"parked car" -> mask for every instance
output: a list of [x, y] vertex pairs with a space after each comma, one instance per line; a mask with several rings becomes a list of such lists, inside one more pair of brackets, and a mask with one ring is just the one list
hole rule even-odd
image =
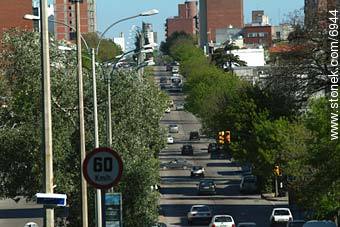
[[179, 111], [184, 110], [185, 109], [183, 104], [177, 104], [176, 106], [176, 110]]
[[167, 138], [167, 144], [173, 144], [174, 142], [174, 138], [170, 135], [168, 135]]
[[191, 172], [190, 176], [192, 177], [197, 176], [204, 177], [205, 169], [201, 166], [193, 166], [191, 170]]
[[240, 223], [236, 226], [239, 227], [256, 227], [257, 226], [256, 223], [252, 222], [244, 222]]
[[270, 217], [270, 222], [272, 227], [273, 226], [277, 223], [286, 223], [293, 220], [293, 217], [291, 212], [289, 208], [274, 208]]
[[240, 185], [240, 192], [243, 193], [256, 193], [257, 191], [257, 177], [253, 175], [246, 175], [242, 177]]
[[169, 107], [168, 106], [165, 110], [165, 113], [170, 113], [171, 112], [171, 108]]
[[336, 224], [334, 222], [325, 220], [321, 221], [317, 220], [313, 220], [311, 221], [307, 221], [304, 225], [303, 223], [303, 227], [336, 227]]
[[175, 124], [170, 124], [169, 127], [169, 132], [172, 133], [178, 133], [179, 130], [177, 125]]
[[193, 167], [191, 166], [193, 165], [184, 159], [175, 159], [168, 162], [162, 163], [160, 165], [161, 170], [162, 169], [185, 169]]
[[152, 227], [167, 227], [167, 225], [166, 224], [161, 222], [159, 222], [155, 223]]
[[160, 79], [160, 83], [164, 83], [163, 84], [168, 82], [168, 78], [166, 77], [161, 77]]
[[291, 220], [293, 221], [288, 221], [287, 225], [285, 226], [288, 227], [302, 227], [303, 225], [306, 221], [302, 220]]
[[214, 181], [210, 179], [209, 179], [200, 180], [200, 181], [198, 185], [198, 194], [201, 195], [206, 194], [211, 195], [215, 195], [216, 193], [216, 185]]
[[190, 132], [189, 139], [190, 140], [200, 140], [199, 132], [195, 131], [191, 131], [193, 132]]
[[235, 227], [235, 223], [233, 217], [229, 215], [214, 215], [209, 225], [209, 227]]
[[192, 145], [188, 144], [184, 145], [183, 145], [181, 149], [181, 154], [184, 155], [193, 155], [193, 149]]
[[208, 205], [193, 205], [187, 215], [188, 220], [188, 224], [191, 225], [195, 222], [204, 222], [209, 223], [212, 217], [212, 212]]
[[218, 151], [218, 144], [216, 143], [209, 143], [208, 148], [208, 153], [210, 153]]
[[174, 105], [174, 101], [173, 100], [169, 100], [169, 102], [168, 102], [170, 107], [173, 107]]

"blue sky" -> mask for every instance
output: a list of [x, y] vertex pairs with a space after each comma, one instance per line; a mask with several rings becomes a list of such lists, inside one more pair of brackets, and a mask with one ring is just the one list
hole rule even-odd
[[[126, 39], [129, 43], [128, 39], [129, 33], [133, 25], [141, 26], [142, 21], [148, 22], [153, 24], [154, 31], [158, 32], [158, 41], [164, 40], [165, 31], [164, 30], [165, 19], [168, 17], [177, 15], [178, 9], [177, 4], [186, 2], [183, 0], [109, 0], [97, 0], [97, 30], [102, 31], [112, 23], [118, 19], [137, 14], [139, 12], [150, 9], [155, 8], [160, 11], [158, 15], [148, 17], [138, 18], [124, 22], [114, 27], [111, 31], [107, 33], [106, 37], [118, 36], [120, 32], [124, 32]], [[264, 10], [266, 15], [268, 15], [272, 24], [277, 24], [286, 18], [285, 15], [290, 12], [302, 8], [304, 4], [304, 0], [287, 0], [283, 1], [273, 0], [244, 0], [244, 14], [245, 22], [247, 23], [251, 21], [251, 11], [258, 9]]]
[[[165, 31], [164, 30], [165, 19], [172, 16], [176, 16], [178, 12], [177, 4], [186, 2], [184, 0], [97, 0], [97, 30], [100, 32], [104, 31], [108, 26], [119, 19], [138, 14], [138, 13], [146, 10], [155, 8], [159, 10], [160, 14], [149, 17], [138, 18], [128, 21], [123, 22], [115, 26], [107, 33], [106, 37], [112, 38], [113, 36], [117, 37], [121, 31], [123, 32], [127, 41], [129, 42], [129, 34], [132, 26], [136, 25], [140, 27], [143, 21], [148, 22], [153, 24], [154, 31], [158, 32], [158, 38], [159, 42], [164, 40]], [[276, 0], [244, 0], [244, 13], [245, 23], [251, 22], [251, 11], [257, 9], [264, 10], [266, 15], [268, 15], [272, 24], [277, 24], [286, 18], [285, 15], [290, 12], [302, 8], [304, 4], [304, 0], [286, 0], [282, 1]]]

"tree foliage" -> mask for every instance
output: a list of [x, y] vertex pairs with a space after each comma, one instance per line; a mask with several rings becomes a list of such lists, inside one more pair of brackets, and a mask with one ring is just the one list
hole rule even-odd
[[[6, 84], [6, 89], [0, 91], [0, 97], [6, 97], [6, 107], [0, 108], [0, 153], [2, 158], [0, 162], [0, 181], [0, 198], [12, 198], [19, 195], [30, 198], [37, 192], [43, 190], [42, 132], [40, 60], [39, 33], [12, 31], [4, 35], [1, 57], [2, 61], [1, 70], [1, 84]], [[119, 71], [111, 75], [111, 87], [113, 137], [113, 148], [122, 156], [124, 167], [122, 180], [114, 191], [123, 193], [123, 218], [126, 226], [148, 226], [158, 218], [158, 193], [151, 190], [151, 186], [157, 184], [159, 180], [158, 171], [159, 163], [155, 156], [164, 145], [164, 134], [160, 128], [159, 121], [166, 105], [166, 99], [148, 78], [138, 77], [135, 72]], [[80, 166], [78, 116], [78, 93], [76, 71], [76, 52], [63, 52], [56, 47], [60, 44], [56, 41], [51, 41], [50, 53], [51, 63], [52, 121], [54, 178], [55, 193], [67, 193], [70, 210], [70, 215], [67, 220], [70, 226], [81, 226], [80, 196]], [[84, 97], [86, 141], [86, 150], [90, 151], [94, 148], [93, 129], [93, 112], [92, 83], [91, 78], [84, 70]], [[108, 75], [105, 73], [97, 77], [100, 146], [105, 146], [107, 140], [105, 127], [106, 117], [106, 79]], [[89, 202], [90, 226], [94, 226], [94, 190], [89, 186]], [[102, 72], [100, 67], [96, 72]]]

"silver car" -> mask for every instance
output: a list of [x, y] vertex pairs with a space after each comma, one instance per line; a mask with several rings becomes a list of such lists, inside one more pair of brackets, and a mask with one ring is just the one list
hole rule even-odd
[[203, 205], [193, 205], [187, 215], [189, 225], [193, 224], [193, 222], [205, 222], [209, 223], [212, 217], [212, 212], [209, 206]]
[[178, 125], [174, 124], [170, 124], [169, 127], [169, 133], [178, 133], [179, 132]]

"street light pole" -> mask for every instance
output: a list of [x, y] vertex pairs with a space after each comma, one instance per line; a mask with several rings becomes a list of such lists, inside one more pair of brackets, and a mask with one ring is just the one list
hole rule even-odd
[[[43, 130], [44, 160], [44, 167], [45, 171], [44, 173], [45, 177], [44, 182], [44, 191], [47, 193], [53, 193], [53, 163], [52, 140], [52, 127], [51, 104], [50, 75], [49, 45], [48, 21], [48, 17], [47, 13], [48, 11], [47, 0], [40, 0], [41, 28], [41, 55], [42, 79], [43, 101]], [[54, 227], [54, 208], [44, 206], [44, 227]]]
[[81, 41], [80, 18], [80, 4], [78, 0], [75, 2], [76, 14], [76, 22], [77, 46], [78, 80], [78, 85], [79, 107], [79, 127], [80, 145], [81, 167], [81, 186], [82, 208], [82, 227], [88, 227], [88, 216], [87, 195], [87, 184], [83, 174], [83, 163], [85, 159], [86, 154], [85, 145], [85, 137], [84, 114], [84, 106], [83, 87], [82, 64]]

